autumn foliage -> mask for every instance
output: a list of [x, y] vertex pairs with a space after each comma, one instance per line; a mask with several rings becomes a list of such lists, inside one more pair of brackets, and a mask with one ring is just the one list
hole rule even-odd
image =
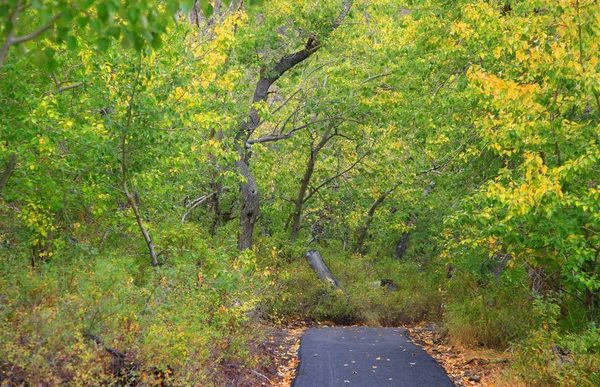
[[[291, 369], [278, 379], [265, 324], [292, 324], [298, 321], [392, 325], [437, 321], [445, 347], [505, 349], [511, 364], [495, 384], [598, 386], [600, 348], [600, 6], [595, 0], [316, 1], [170, 1], [164, 2], [11, 0], [0, 4], [0, 379], [2, 384], [226, 385], [289, 381]], [[345, 291], [320, 283], [302, 257], [309, 249], [318, 249]]]

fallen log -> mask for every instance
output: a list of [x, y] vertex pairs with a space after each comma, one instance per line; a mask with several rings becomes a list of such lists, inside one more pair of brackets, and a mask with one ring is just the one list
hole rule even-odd
[[318, 275], [320, 279], [328, 282], [338, 289], [343, 289], [337, 280], [333, 275], [327, 266], [324, 262], [323, 259], [318, 251], [313, 249], [306, 253], [306, 259], [311, 267]]

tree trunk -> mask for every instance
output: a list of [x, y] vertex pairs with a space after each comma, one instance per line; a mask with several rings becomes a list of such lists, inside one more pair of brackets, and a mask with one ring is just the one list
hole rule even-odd
[[334, 286], [335, 288], [342, 289], [338, 281], [333, 275], [327, 266], [324, 262], [323, 259], [317, 250], [310, 250], [306, 255], [307, 262], [308, 262], [312, 269], [316, 272], [320, 279], [328, 282]]
[[[408, 248], [408, 245], [410, 237], [410, 233], [407, 231], [402, 234], [402, 235], [396, 246], [395, 257], [398, 260], [402, 260], [405, 253]], [[415, 224], [416, 220], [413, 218], [408, 222], [407, 226], [412, 226]]]
[[[241, 185], [242, 199], [240, 218], [241, 228], [238, 241], [239, 250], [252, 249], [252, 235], [259, 208], [259, 199], [257, 187], [249, 168], [249, 162], [251, 151], [249, 141], [260, 122], [259, 112], [255, 109], [251, 108], [247, 119], [240, 125], [235, 138], [239, 151], [239, 159], [236, 164], [241, 174], [247, 181]], [[255, 87], [253, 98], [253, 104], [267, 101], [269, 89], [282, 75], [311, 56], [322, 47], [319, 39], [313, 36], [309, 36], [303, 49], [283, 57], [271, 68], [262, 68], [260, 77]], [[347, 0], [337, 19], [333, 23], [332, 30], [337, 29], [348, 14], [353, 2]]]
[[127, 163], [126, 156], [126, 135], [123, 135], [121, 142], [121, 181], [123, 192], [127, 199], [129, 204], [133, 211], [139, 228], [144, 238], [151, 258], [151, 263], [153, 267], [158, 267], [158, 255], [156, 254], [154, 245], [149, 233], [145, 226], [138, 206], [139, 198], [135, 192], [132, 194], [129, 190], [127, 182], [127, 176], [126, 167]]
[[310, 154], [300, 186], [296, 200], [294, 202], [294, 211], [292, 219], [291, 242], [295, 242], [299, 233], [301, 225], [302, 210], [305, 199], [307, 189], [314, 170], [317, 155], [327, 141], [329, 130], [323, 136], [317, 147], [311, 150]]
[[331, 133], [332, 129], [330, 126], [323, 134], [318, 144], [310, 149], [311, 151], [300, 186], [296, 200], [294, 202], [294, 212], [292, 216], [292, 220], [291, 241], [293, 242], [297, 239], [301, 226], [303, 204], [316, 192], [316, 189], [307, 196], [308, 187], [315, 167], [317, 155], [324, 147], [337, 133]]
[[308, 161], [303, 178], [302, 179], [296, 200], [294, 202], [294, 211], [292, 219], [291, 242], [295, 242], [300, 231], [302, 211], [304, 200], [305, 195], [312, 175], [314, 171], [315, 161], [313, 152], [311, 150], [311, 154]]
[[124, 192], [133, 211], [139, 228], [143, 236], [147, 246], [151, 259], [151, 263], [153, 267], [158, 267], [158, 255], [156, 254], [153, 242], [144, 224], [137, 204], [135, 198], [129, 191], [127, 185], [125, 181], [123, 181], [123, 186]]
[[[396, 246], [395, 258], [398, 260], [402, 260], [405, 253], [408, 248], [410, 237], [410, 232], [406, 230], [402, 235]], [[429, 186], [426, 187], [423, 192], [423, 196], [421, 199], [422, 203], [432, 191], [435, 186], [435, 182], [432, 180]], [[415, 225], [418, 217], [418, 213], [415, 213], [406, 225], [410, 227]]]
[[14, 170], [15, 167], [17, 162], [17, 155], [12, 153], [9, 157], [7, 165], [5, 169], [0, 176], [0, 192], [1, 192], [7, 183], [10, 176]]
[[253, 232], [259, 209], [259, 199], [257, 186], [249, 168], [247, 161], [241, 156], [237, 163], [236, 163], [240, 173], [246, 180], [240, 187], [242, 198], [242, 203], [240, 215], [240, 233], [238, 237], [238, 248], [241, 250], [252, 249], [253, 243]]
[[387, 197], [400, 183], [396, 183], [393, 188], [387, 190], [379, 196], [371, 206], [367, 214], [367, 218], [363, 227], [359, 231], [356, 248], [355, 252], [363, 254], [364, 241], [365, 241], [368, 230], [374, 218], [374, 214], [377, 209], [383, 202]]

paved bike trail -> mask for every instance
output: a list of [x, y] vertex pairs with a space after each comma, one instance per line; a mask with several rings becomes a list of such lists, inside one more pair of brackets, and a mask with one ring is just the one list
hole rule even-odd
[[375, 387], [383, 386], [396, 387], [448, 387], [453, 385], [443, 368], [421, 348], [406, 339], [406, 330], [397, 328], [353, 327], [311, 328], [302, 336], [299, 352], [300, 361], [292, 387], [323, 387], [346, 386]]

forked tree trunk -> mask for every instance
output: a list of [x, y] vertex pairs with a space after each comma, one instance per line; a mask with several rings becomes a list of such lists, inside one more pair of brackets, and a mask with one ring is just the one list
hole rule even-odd
[[[249, 160], [251, 151], [246, 149], [246, 143], [252, 135], [260, 123], [260, 118], [257, 110], [252, 108], [246, 121], [241, 125], [236, 137], [239, 149], [239, 158], [236, 165], [240, 174], [244, 177], [246, 181], [240, 185], [242, 197], [242, 204], [240, 214], [240, 223], [241, 229], [238, 238], [238, 248], [241, 250], [252, 249], [253, 243], [253, 238], [252, 236], [259, 209], [259, 202], [258, 189], [249, 167]], [[268, 74], [273, 74], [273, 77], [261, 77], [257, 83], [253, 99], [254, 103], [262, 102], [267, 100], [269, 87], [287, 71], [299, 63], [311, 56], [320, 46], [318, 42], [311, 38], [307, 44], [306, 48], [296, 53], [283, 57], [272, 69], [262, 72]]]
[[[240, 173], [246, 180], [240, 187], [242, 195], [242, 203], [240, 215], [241, 228], [238, 240], [238, 247], [242, 250], [252, 248], [252, 235], [259, 208], [259, 199], [257, 186], [249, 168], [250, 151], [248, 142], [260, 123], [259, 113], [255, 108], [251, 108], [248, 117], [239, 127], [235, 140], [239, 149], [239, 158], [236, 165]], [[267, 101], [269, 89], [283, 74], [311, 56], [321, 48], [321, 44], [317, 37], [310, 36], [303, 49], [283, 57], [272, 67], [261, 69], [261, 76], [256, 85], [253, 97], [253, 104]], [[337, 29], [348, 14], [352, 5], [352, 1], [346, 0], [343, 9], [333, 24], [333, 30]]]
[[321, 150], [332, 137], [330, 134], [331, 129], [328, 129], [322, 136], [320, 141], [315, 147], [311, 149], [310, 154], [300, 186], [297, 197], [294, 202], [294, 211], [292, 217], [291, 241], [293, 242], [296, 240], [300, 230], [303, 205], [306, 198], [306, 194], [315, 166], [317, 156]]
[[333, 275], [327, 266], [324, 262], [320, 254], [317, 250], [311, 250], [306, 253], [306, 257], [307, 261], [313, 270], [316, 272], [320, 279], [328, 282], [336, 288], [343, 290], [336, 278]]
[[384, 201], [387, 197], [399, 184], [398, 182], [391, 188], [387, 190], [379, 196], [371, 206], [368, 211], [367, 216], [365, 223], [359, 231], [356, 248], [356, 253], [363, 253], [364, 244], [368, 230], [373, 220], [375, 212]]

